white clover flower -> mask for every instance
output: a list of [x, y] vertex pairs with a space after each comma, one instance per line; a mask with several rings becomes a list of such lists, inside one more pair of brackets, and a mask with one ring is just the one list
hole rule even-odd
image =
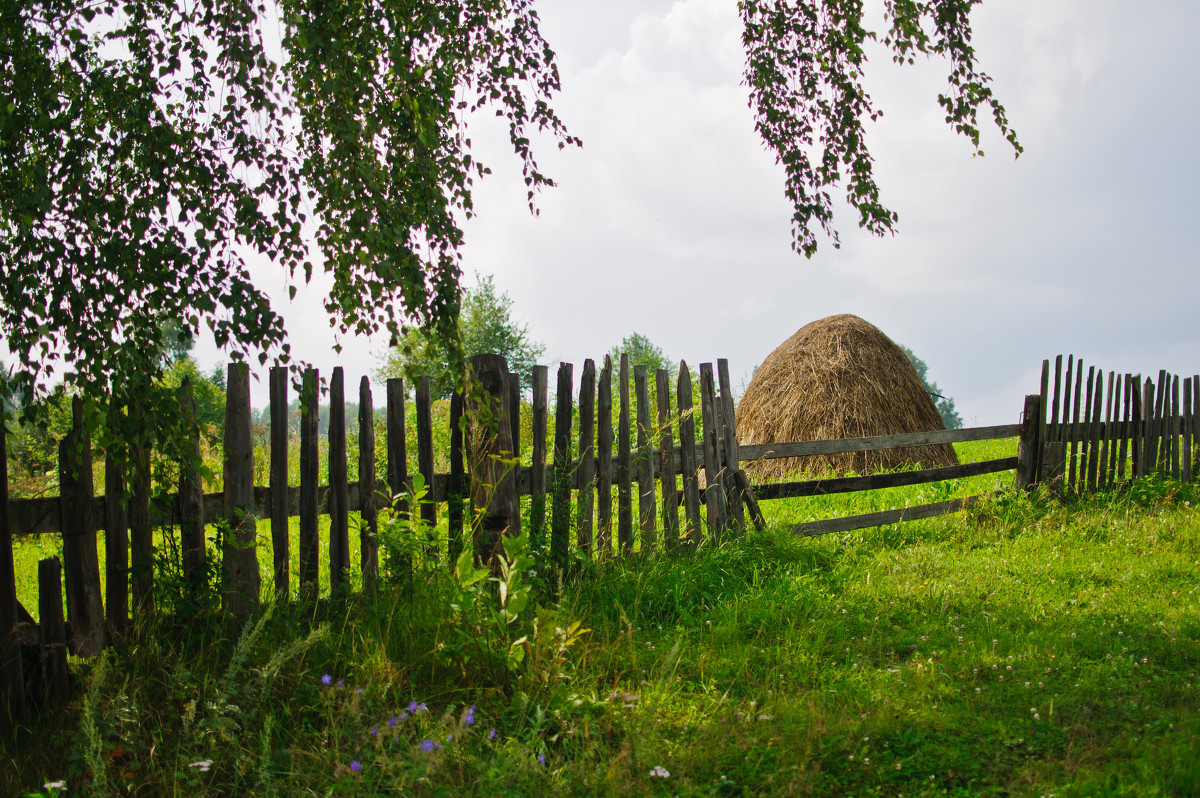
[[45, 790], [67, 791], [66, 780], [58, 780], [56, 781], [47, 782], [43, 785]]
[[649, 775], [653, 778], [661, 778], [665, 779], [669, 777], [671, 773], [661, 766], [656, 766], [650, 770]]
[[209, 772], [213, 763], [212, 760], [200, 760], [188, 764], [188, 767], [195, 768], [200, 772]]

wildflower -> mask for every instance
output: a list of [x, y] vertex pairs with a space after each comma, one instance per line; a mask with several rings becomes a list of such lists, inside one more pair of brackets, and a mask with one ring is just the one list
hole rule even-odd
[[321, 683], [326, 686], [330, 686], [332, 683], [332, 678], [330, 674], [326, 673], [321, 678]]
[[490, 740], [494, 740], [496, 732], [495, 728], [491, 728], [488, 734], [488, 739]]
[[408, 704], [408, 713], [414, 715], [426, 711], [427, 708], [425, 702], [418, 703], [413, 701]]
[[661, 766], [656, 766], [650, 770], [649, 775], [653, 778], [661, 778], [665, 779], [669, 777], [671, 773]]
[[56, 781], [48, 782], [44, 784], [44, 788], [48, 790], [66, 791], [67, 789], [65, 780], [60, 780]]
[[371, 736], [376, 736], [378, 732], [378, 726], [373, 726], [370, 732]]
[[213, 763], [212, 760], [202, 760], [190, 763], [189, 763], [188, 767], [195, 768], [200, 772], [209, 772]]
[[397, 723], [397, 716], [390, 716], [388, 723], [389, 727], [395, 727]]
[[358, 774], [361, 770], [361, 763], [356, 760], [352, 760], [350, 764], [350, 770], [354, 773]]
[[338, 689], [342, 688], [344, 685], [344, 680], [339, 679], [336, 685]]
[[428, 753], [436, 749], [440, 749], [442, 746], [431, 739], [426, 739], [421, 742], [420, 746], [422, 750]]
[[463, 721], [465, 725], [473, 725], [475, 721], [475, 718], [474, 714], [475, 710], [475, 706], [471, 705], [468, 709], [464, 716]]
[[355, 690], [355, 694], [360, 697], [363, 693], [363, 688], [359, 688]]
[[545, 754], [543, 753], [539, 753], [538, 757], [538, 761], [540, 765], [545, 765]]

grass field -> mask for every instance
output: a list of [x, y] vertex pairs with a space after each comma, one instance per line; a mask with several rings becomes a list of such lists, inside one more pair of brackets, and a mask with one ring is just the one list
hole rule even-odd
[[[215, 613], [178, 627], [165, 617], [95, 663], [73, 662], [80, 689], [61, 719], [40, 723], [28, 739], [3, 749], [0, 792], [42, 791], [46, 782], [65, 780], [69, 795], [541, 795], [1196, 795], [1200, 789], [1200, 527], [1194, 486], [1139, 482], [1122, 492], [1057, 502], [1042, 496], [1002, 495], [961, 514], [815, 539], [793, 539], [788, 530], [799, 521], [986, 492], [1011, 483], [1011, 473], [871, 494], [764, 503], [772, 528], [684, 556], [641, 555], [576, 565], [561, 584], [534, 564], [509, 578], [505, 616], [493, 591], [446, 567], [419, 568], [412, 579], [323, 603], [314, 614], [282, 606], [237, 641]], [[965, 461], [1008, 455], [1002, 443], [968, 446]], [[30, 540], [18, 563], [45, 556]]]

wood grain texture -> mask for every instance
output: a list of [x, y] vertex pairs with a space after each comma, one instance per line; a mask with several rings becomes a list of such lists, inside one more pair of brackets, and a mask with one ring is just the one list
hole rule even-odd
[[329, 515], [330, 519], [329, 548], [330, 587], [332, 593], [348, 590], [350, 573], [349, 538], [349, 492], [343, 366], [334, 367], [330, 383], [328, 442]]
[[655, 490], [654, 461], [652, 454], [653, 412], [650, 405], [648, 386], [648, 371], [645, 365], [640, 364], [634, 367], [636, 406], [636, 425], [637, 447], [635, 471], [638, 488], [638, 513], [642, 552], [655, 550], [657, 515]]
[[680, 464], [684, 509], [684, 523], [681, 532], [682, 538], [693, 550], [703, 541], [703, 532], [698, 476], [698, 465], [691, 377], [687, 364], [681, 359], [676, 382], [676, 404], [680, 417]]
[[269, 483], [271, 490], [270, 523], [273, 557], [275, 594], [277, 598], [286, 601], [289, 595], [290, 569], [290, 537], [288, 527], [289, 520], [287, 509], [289, 431], [288, 426], [288, 373], [286, 368], [276, 366], [269, 369], [270, 429], [270, 458]]
[[66, 588], [67, 616], [71, 623], [71, 647], [76, 656], [89, 657], [99, 654], [106, 640], [95, 526], [90, 438], [82, 422], [82, 405], [77, 397], [73, 404], [73, 427], [59, 444], [59, 475], [61, 512], [63, 524], [63, 566]]
[[534, 366], [532, 378], [532, 439], [530, 525], [530, 539], [535, 548], [541, 545], [544, 538], [545, 528], [546, 476], [548, 412], [548, 366]]
[[794, 534], [801, 536], [814, 536], [847, 531], [933, 517], [960, 511], [969, 508], [982, 497], [977, 495], [953, 500], [893, 510], [858, 515], [821, 521], [801, 523], [795, 527]]
[[606, 355], [604, 365], [600, 372], [597, 389], [598, 407], [597, 430], [597, 501], [596, 505], [597, 523], [597, 550], [606, 555], [612, 553], [612, 502], [611, 489], [613, 474], [612, 392], [611, 391], [612, 367], [611, 357]]
[[319, 589], [319, 562], [320, 552], [318, 518], [319, 464], [319, 407], [319, 373], [313, 369], [308, 369], [304, 372], [300, 397], [299, 518], [298, 560], [299, 598], [303, 603], [310, 604], [316, 601]]
[[572, 387], [573, 383], [573, 364], [561, 362], [558, 370], [555, 415], [555, 424], [551, 534], [551, 557], [560, 569], [565, 567], [568, 555], [571, 519], [570, 493], [575, 470], [572, 462], [571, 451], [571, 437], [573, 409]]
[[360, 379], [358, 418], [358, 480], [355, 491], [358, 499], [360, 550], [360, 568], [365, 585], [378, 577], [378, 523], [377, 510], [379, 499], [375, 472], [376, 450], [374, 404], [369, 378], [365, 375]]
[[[260, 577], [258, 565], [256, 512], [253, 479], [253, 449], [251, 432], [250, 383], [249, 369], [247, 363], [235, 363], [228, 366], [224, 442], [224, 513], [228, 531], [223, 549], [224, 580], [222, 594], [225, 610], [240, 622], [250, 617], [259, 609]], [[135, 581], [138, 567], [137, 547], [135, 542], [133, 562]], [[131, 534], [136, 534], [136, 514], [131, 519]], [[136, 505], [136, 487], [132, 507]]]
[[678, 496], [673, 457], [674, 444], [672, 431], [673, 421], [671, 410], [671, 389], [669, 372], [665, 369], [658, 369], [655, 374], [656, 384], [657, 420], [659, 431], [658, 472], [661, 498], [664, 548], [671, 551], [678, 547], [679, 539]]
[[622, 552], [633, 551], [631, 480], [633, 476], [631, 449], [630, 393], [629, 388], [629, 362], [627, 353], [622, 353], [620, 358], [619, 377], [619, 409], [617, 438], [618, 458], [615, 474], [618, 497], [618, 546]]
[[595, 362], [586, 358], [581, 375], [579, 398], [579, 416], [580, 424], [578, 449], [579, 455], [577, 508], [576, 515], [577, 544], [586, 557], [591, 554], [594, 535], [593, 512], [597, 463], [595, 445], [595, 429], [596, 375]]

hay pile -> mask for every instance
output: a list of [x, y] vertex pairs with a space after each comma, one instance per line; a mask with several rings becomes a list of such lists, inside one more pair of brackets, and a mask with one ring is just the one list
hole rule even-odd
[[[939, 414], [904, 352], [880, 330], [857, 316], [846, 314], [825, 318], [804, 326], [768, 356], [755, 373], [736, 410], [739, 443], [748, 444], [847, 438], [945, 429]], [[863, 474], [919, 462], [924, 467], [955, 465], [958, 461], [951, 444], [890, 450], [749, 461], [743, 467], [755, 480], [764, 481], [806, 471], [812, 475], [853, 472]]]

